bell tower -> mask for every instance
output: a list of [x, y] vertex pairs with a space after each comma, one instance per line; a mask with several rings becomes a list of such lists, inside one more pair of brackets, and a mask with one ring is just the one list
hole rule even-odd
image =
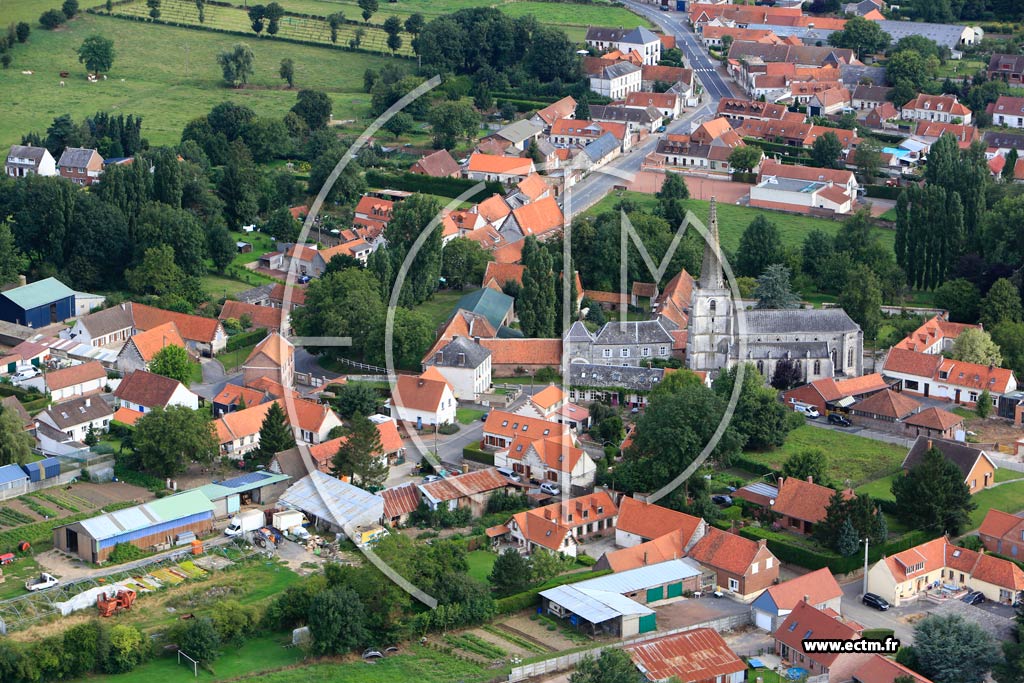
[[717, 213], [716, 199], [712, 196], [710, 203], [708, 234], [705, 246], [700, 276], [693, 291], [688, 325], [687, 356], [687, 365], [691, 370], [713, 371], [728, 367], [730, 351], [733, 341], [733, 302], [731, 292], [726, 284], [722, 268]]

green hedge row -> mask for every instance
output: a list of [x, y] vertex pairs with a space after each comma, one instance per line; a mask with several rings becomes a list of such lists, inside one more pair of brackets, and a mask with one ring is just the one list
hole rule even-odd
[[781, 475], [781, 472], [749, 458], [744, 453], [730, 458], [730, 466], [740, 469], [759, 475], [774, 474], [778, 476]]
[[[791, 563], [812, 570], [828, 567], [835, 574], [847, 574], [863, 566], [863, 554], [857, 553], [846, 558], [824, 548], [818, 549], [807, 547], [788, 534], [757, 527], [745, 527], [740, 530], [740, 535], [753, 540], [765, 539], [769, 548], [780, 561]], [[869, 563], [873, 564], [883, 557], [898, 553], [932, 539], [935, 535], [920, 531], [913, 531], [896, 540], [882, 545], [871, 545], [869, 551]]]
[[481, 449], [469, 446], [463, 448], [463, 454], [464, 458], [475, 462], [491, 466], [494, 466], [494, 453], [485, 451]]
[[[430, 194], [454, 198], [471, 189], [476, 185], [477, 181], [459, 178], [439, 178], [407, 172], [399, 174], [389, 174], [369, 169], [365, 174], [368, 185], [372, 187], [386, 187], [392, 189]], [[504, 189], [500, 183], [495, 181], [487, 181], [484, 189], [473, 196], [468, 201], [481, 201], [495, 194], [504, 194]]]
[[495, 611], [496, 615], [510, 614], [535, 606], [540, 592], [561, 585], [566, 585], [606, 575], [611, 573], [610, 569], [597, 571], [576, 573], [560, 576], [550, 580], [541, 585], [526, 591], [510, 596], [495, 601]]
[[[48, 543], [52, 538], [53, 528], [96, 516], [102, 513], [98, 511], [92, 511], [62, 518], [43, 521], [19, 527], [0, 533], [0, 553], [16, 551], [17, 545], [24, 540], [34, 546]], [[105, 506], [103, 511], [108, 512], [134, 506], [134, 502], [126, 501]]]
[[734, 182], [753, 184], [757, 182], [757, 174], [752, 172], [742, 172], [734, 171], [730, 179]]
[[267, 331], [264, 329], [256, 329], [247, 332], [243, 332], [230, 337], [229, 338], [226, 345], [226, 351], [229, 352], [257, 344], [267, 336]]
[[868, 197], [895, 200], [897, 200], [903, 189], [899, 187], [890, 187], [882, 185], [864, 185], [865, 192]]
[[501, 98], [495, 100], [498, 107], [500, 108], [507, 104], [512, 104], [518, 113], [522, 113], [539, 110], [544, 108], [551, 103], [535, 100], [529, 100], [506, 98]]

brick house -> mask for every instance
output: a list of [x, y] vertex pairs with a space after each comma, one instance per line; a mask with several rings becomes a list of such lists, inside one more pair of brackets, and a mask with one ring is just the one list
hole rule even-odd
[[[836, 490], [813, 483], [813, 477], [808, 477], [806, 481], [793, 477], [778, 479], [778, 496], [770, 509], [781, 516], [779, 525], [796, 533], [809, 534], [813, 531], [813, 526], [825, 518], [826, 510]], [[848, 489], [842, 493], [846, 499], [853, 498], [854, 492]]]
[[773, 584], [779, 575], [779, 562], [768, 548], [764, 539], [755, 541], [721, 530], [716, 527], [708, 527], [707, 532], [691, 549], [688, 556], [708, 568], [716, 572], [719, 589], [730, 593], [742, 601], [751, 600], [760, 592]]
[[968, 487], [972, 495], [993, 485], [996, 465], [986, 452], [965, 443], [919, 436], [910, 449], [902, 465], [904, 472], [921, 462], [925, 453], [932, 448], [936, 448], [948, 459], [958, 466], [964, 476], [964, 482]]
[[69, 147], [64, 150], [57, 164], [57, 169], [61, 177], [68, 179], [77, 185], [88, 186], [98, 182], [99, 178], [102, 173], [104, 161], [97, 151], [92, 149], [74, 148]]

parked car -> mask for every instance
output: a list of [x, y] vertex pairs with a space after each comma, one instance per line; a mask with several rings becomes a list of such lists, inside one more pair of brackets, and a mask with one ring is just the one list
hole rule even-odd
[[35, 591], [44, 590], [56, 586], [59, 582], [59, 580], [51, 574], [43, 573], [38, 576], [28, 580], [25, 584], [26, 589], [30, 591]]
[[884, 598], [873, 593], [865, 593], [862, 599], [862, 603], [877, 610], [884, 611], [888, 610], [891, 606]]
[[519, 474], [510, 469], [501, 467], [503, 468], [497, 468], [498, 473], [512, 481], [517, 482], [521, 482], [522, 478]]
[[311, 277], [308, 275], [302, 275], [297, 279], [298, 284], [307, 284], [311, 281]]
[[485, 412], [485, 413], [481, 415], [480, 420], [482, 422], [486, 422], [489, 416], [489, 413]]
[[27, 366], [29, 367], [24, 367], [16, 371], [11, 378], [12, 383], [16, 385], [22, 382], [36, 377], [40, 375], [39, 369], [33, 366]]
[[986, 599], [984, 595], [981, 591], [974, 590], [969, 592], [960, 600], [970, 605], [977, 605], [985, 602]]
[[718, 505], [732, 505], [732, 500], [731, 496], [725, 495], [712, 495], [712, 502]]
[[435, 474], [427, 475], [423, 478], [423, 483], [427, 484], [436, 482], [441, 481], [442, 477]]
[[658, 133], [664, 133], [666, 130], [666, 126], [662, 125], [656, 129], [657, 134]]
[[560, 487], [555, 484], [547, 482], [543, 482], [540, 486], [540, 491], [547, 494], [552, 495], [560, 495]]
[[810, 419], [816, 419], [821, 416], [816, 407], [814, 406], [803, 404], [794, 404], [794, 410], [799, 413]]
[[851, 426], [851, 421], [844, 416], [840, 414], [836, 413], [829, 413], [827, 420], [829, 424], [831, 424], [840, 426], [847, 427]]

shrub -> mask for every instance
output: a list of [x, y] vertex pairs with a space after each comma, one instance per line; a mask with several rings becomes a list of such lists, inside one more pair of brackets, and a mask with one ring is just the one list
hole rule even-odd
[[[399, 174], [387, 174], [372, 170], [367, 170], [366, 175], [367, 182], [370, 186], [379, 187], [388, 187], [394, 189], [431, 194], [454, 198], [475, 186], [477, 181], [458, 178], [437, 178], [406, 172]], [[500, 194], [505, 191], [500, 182], [488, 181], [484, 190], [470, 198], [466, 201], [481, 201], [496, 193]]]
[[115, 545], [114, 549], [108, 557], [108, 561], [113, 564], [118, 564], [133, 561], [141, 558], [146, 555], [144, 551], [130, 543], [121, 542]]
[[234, 351], [241, 348], [254, 345], [263, 340], [267, 335], [266, 330], [260, 329], [240, 333], [230, 337], [226, 344], [226, 352]]
[[463, 448], [463, 455], [465, 459], [491, 466], [494, 466], [494, 454], [473, 446], [468, 446]]
[[449, 435], [457, 433], [460, 429], [458, 424], [449, 422], [447, 422], [442, 424], [437, 427], [437, 431], [441, 434], [445, 435]]
[[39, 18], [39, 22], [42, 27], [48, 30], [54, 30], [63, 24], [66, 19], [65, 15], [60, 10], [52, 9], [43, 13]]

